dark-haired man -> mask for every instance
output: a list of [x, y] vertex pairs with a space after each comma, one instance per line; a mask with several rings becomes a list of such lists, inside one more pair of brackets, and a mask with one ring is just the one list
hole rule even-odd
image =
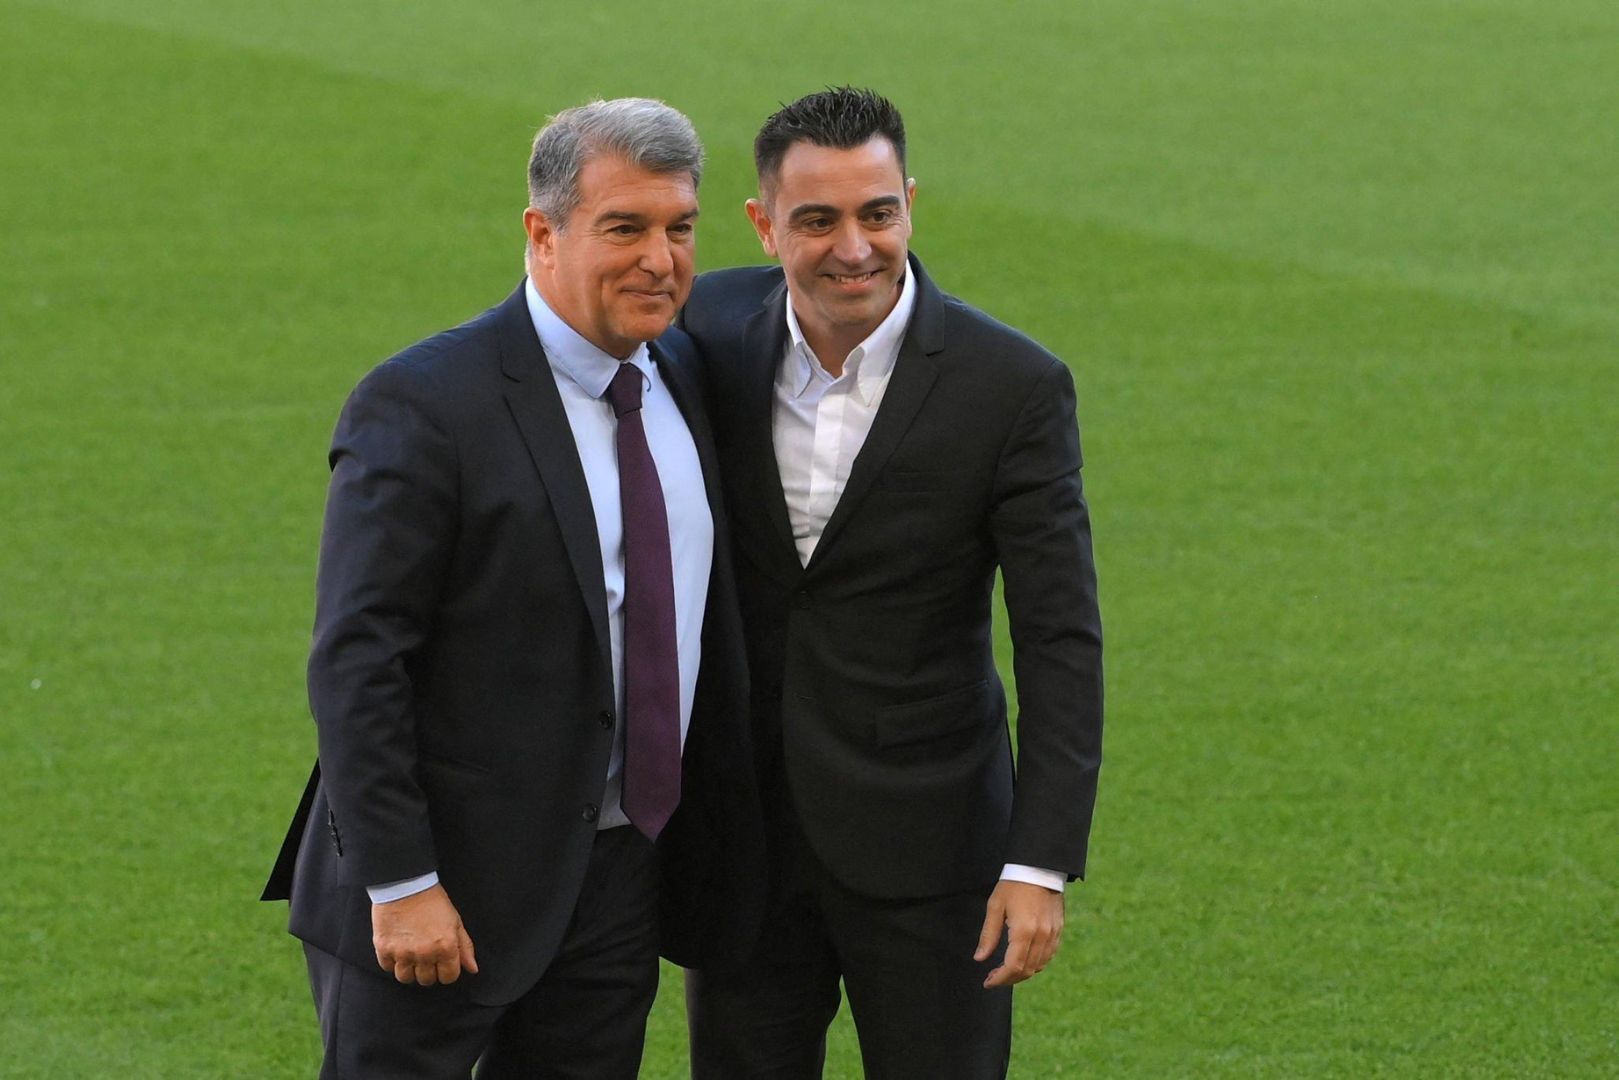
[[[1033, 341], [937, 289], [908, 250], [915, 183], [906, 177], [904, 124], [891, 103], [868, 91], [841, 89], [810, 95], [770, 117], [754, 144], [761, 191], [746, 207], [763, 246], [782, 266], [719, 271], [699, 278], [682, 320], [703, 351], [735, 539], [771, 856], [771, 904], [752, 964], [735, 974], [692, 974], [687, 982], [696, 1080], [819, 1077], [826, 1030], [846, 989], [868, 1078], [1004, 1077], [1010, 1050], [1011, 985], [1043, 969], [1061, 940], [1064, 882], [1083, 874], [1101, 751], [1101, 639], [1071, 376], [1064, 365]], [[992, 655], [991, 604], [996, 567], [1003, 575], [1020, 705], [1015, 780], [1005, 698]]]
[[308, 679], [320, 759], [264, 897], [291, 899], [291, 931], [303, 940], [326, 1052], [321, 1077], [451, 1078], [552, 1077], [634, 1080], [661, 949], [683, 965], [715, 963], [751, 934], [759, 809], [746, 757], [745, 672], [716, 473], [698, 390], [672, 361], [691, 344], [669, 326], [691, 286], [702, 148], [688, 119], [659, 101], [620, 98], [562, 111], [538, 134], [529, 163], [527, 277], [505, 301], [469, 322], [411, 347], [366, 375], [348, 400], [334, 436]]

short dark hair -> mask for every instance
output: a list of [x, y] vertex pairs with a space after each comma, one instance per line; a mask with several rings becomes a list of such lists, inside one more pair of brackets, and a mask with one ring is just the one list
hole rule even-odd
[[784, 106], [766, 120], [754, 142], [755, 164], [761, 188], [776, 180], [784, 157], [794, 142], [808, 142], [817, 146], [839, 149], [853, 149], [880, 135], [888, 140], [894, 148], [902, 175], [905, 171], [906, 142], [903, 120], [898, 109], [888, 100], [871, 90], [844, 86], [813, 93]]

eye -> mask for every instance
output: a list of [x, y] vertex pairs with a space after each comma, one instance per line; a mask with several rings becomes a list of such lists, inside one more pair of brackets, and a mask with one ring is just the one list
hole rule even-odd
[[683, 222], [672, 226], [669, 230], [670, 233], [677, 236], [691, 236], [694, 232], [694, 224], [690, 222]]
[[609, 233], [614, 236], [627, 238], [637, 235], [639, 231], [638, 227], [627, 223], [621, 223], [610, 228]]

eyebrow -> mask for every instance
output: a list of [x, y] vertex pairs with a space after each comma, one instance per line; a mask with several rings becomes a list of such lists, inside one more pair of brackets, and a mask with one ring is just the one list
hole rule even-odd
[[[796, 221], [809, 216], [819, 215], [837, 217], [841, 212], [838, 208], [824, 204], [803, 204], [793, 209], [789, 215], [789, 221]], [[897, 195], [884, 195], [869, 200], [858, 208], [857, 214], [862, 215], [878, 209], [893, 209], [900, 206], [901, 200]]]

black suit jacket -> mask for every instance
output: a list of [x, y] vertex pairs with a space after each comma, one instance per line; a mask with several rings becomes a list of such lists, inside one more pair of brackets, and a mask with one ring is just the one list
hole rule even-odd
[[[793, 543], [772, 440], [773, 379], [785, 349], [787, 292], [779, 267], [718, 271], [700, 277], [681, 320], [700, 348], [734, 533], [762, 775], [784, 773], [806, 837], [826, 867], [850, 888], [875, 897], [914, 897], [987, 887], [1007, 861], [1083, 875], [1098, 772], [1102, 720], [1101, 637], [1071, 375], [1063, 363], [1028, 338], [937, 289], [913, 256], [918, 291], [914, 313], [874, 424], [808, 566], [801, 565]], [[996, 566], [1003, 574], [1020, 708], [1015, 779], [1003, 688], [993, 662], [991, 606]]]
[[[374, 964], [367, 887], [436, 870], [476, 946], [481, 973], [469, 977], [475, 999], [497, 1005], [520, 995], [549, 964], [573, 911], [593, 840], [615, 723], [603, 574], [590, 496], [559, 393], [519, 288], [504, 303], [463, 325], [419, 343], [373, 370], [352, 393], [338, 423], [331, 452], [332, 477], [322, 538], [309, 684], [320, 758], [264, 896], [290, 899], [292, 933], [357, 965]], [[680, 360], [691, 342], [674, 330], [651, 348], [695, 439], [715, 521], [715, 557], [704, 621], [701, 665], [685, 752], [682, 803], [660, 839], [664, 952], [687, 967], [718, 966], [737, 958], [757, 919], [762, 843], [745, 726], [746, 674], [712, 440], [696, 386]]]

